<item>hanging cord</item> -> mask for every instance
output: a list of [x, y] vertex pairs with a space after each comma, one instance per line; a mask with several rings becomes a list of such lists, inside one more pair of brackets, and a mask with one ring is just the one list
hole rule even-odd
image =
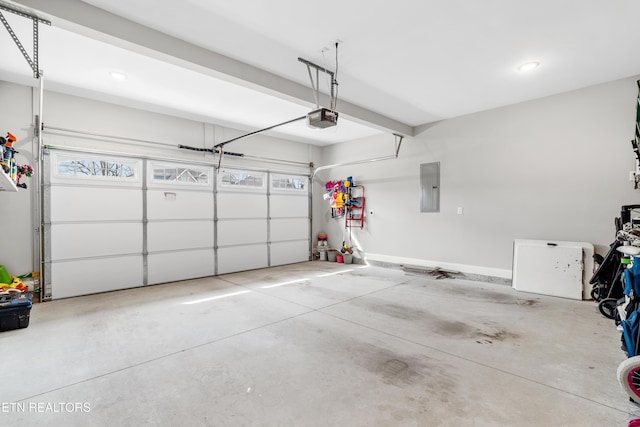
[[[314, 96], [316, 97], [316, 105], [319, 106], [319, 78], [318, 76], [319, 72], [325, 72], [330, 92], [330, 102], [329, 109], [334, 112], [337, 104], [338, 81], [337, 83], [336, 73], [326, 68], [326, 67], [317, 65], [303, 58], [299, 57], [298, 60], [308, 66], [307, 67], [311, 83], [311, 87], [314, 92]], [[312, 67], [316, 69], [316, 83], [314, 84], [310, 68]], [[337, 49], [340, 41], [335, 42], [336, 50], [336, 68], [337, 66], [338, 56]], [[323, 48], [322, 52], [323, 60], [327, 60], [324, 55], [325, 51]]]
[[[329, 91], [330, 97], [329, 101], [330, 101], [329, 107], [333, 112], [334, 96], [334, 92], [332, 89], [332, 83], [334, 79], [334, 77], [329, 73], [325, 73], [325, 78], [327, 87]], [[322, 52], [323, 60], [322, 62], [325, 69], [328, 69], [327, 65], [327, 59], [325, 55], [325, 51], [323, 50]]]
[[[329, 106], [331, 111], [335, 111], [337, 107], [338, 89], [338, 83], [337, 79], [338, 71], [338, 47], [339, 43], [338, 40], [335, 44], [335, 72], [330, 74], [328, 72], [326, 75], [327, 86], [328, 86], [330, 93], [330, 104]], [[326, 58], [323, 51], [322, 53], [323, 57], [323, 65], [328, 69], [326, 66]]]
[[[335, 73], [331, 83], [333, 96], [331, 102], [331, 111], [335, 111], [337, 107], [338, 93], [338, 83], [337, 79], [338, 75], [338, 48], [339, 42], [336, 41], [335, 46]], [[335, 89], [333, 89], [334, 87], [335, 85]]]

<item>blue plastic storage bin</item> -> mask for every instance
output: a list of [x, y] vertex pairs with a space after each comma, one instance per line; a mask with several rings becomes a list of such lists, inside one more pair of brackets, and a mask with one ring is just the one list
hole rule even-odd
[[30, 318], [30, 311], [32, 307], [32, 294], [31, 292], [2, 296], [0, 298], [0, 332], [28, 327]]

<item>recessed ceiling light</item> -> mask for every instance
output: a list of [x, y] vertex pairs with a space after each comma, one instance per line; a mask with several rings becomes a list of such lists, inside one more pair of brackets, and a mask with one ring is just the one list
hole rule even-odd
[[538, 67], [541, 64], [538, 62], [528, 62], [523, 64], [518, 67], [518, 70], [523, 71], [530, 71]]
[[127, 76], [124, 74], [120, 72], [110, 72], [110, 75], [113, 79], [118, 80], [123, 80], [127, 79]]

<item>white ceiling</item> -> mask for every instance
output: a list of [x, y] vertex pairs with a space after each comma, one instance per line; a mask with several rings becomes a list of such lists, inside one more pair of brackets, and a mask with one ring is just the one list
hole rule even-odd
[[[365, 137], [383, 132], [409, 134], [422, 124], [542, 97], [608, 81], [640, 74], [640, 33], [637, 29], [640, 2], [633, 0], [539, 0], [533, 3], [508, 0], [399, 0], [393, 1], [363, 0], [308, 2], [292, 0], [173, 0], [42, 0], [0, 1], [4, 4], [20, 7], [52, 21], [52, 27], [40, 26], [40, 64], [47, 88], [252, 131], [305, 115], [315, 104], [306, 67], [297, 60], [299, 56], [335, 71], [335, 40], [341, 40], [338, 52], [339, 97], [337, 107], [341, 115], [337, 127], [318, 131], [309, 130], [302, 121], [275, 129], [272, 135], [324, 145]], [[0, 27], [0, 79], [34, 84], [30, 69], [6, 31]], [[31, 53], [31, 22], [4, 11], [4, 15]], [[528, 61], [539, 61], [541, 66], [530, 72], [519, 72], [517, 66]], [[109, 71], [121, 71], [129, 77], [122, 82], [110, 79]], [[177, 44], [148, 28], [184, 41]], [[328, 83], [323, 78], [321, 90], [327, 93]]]

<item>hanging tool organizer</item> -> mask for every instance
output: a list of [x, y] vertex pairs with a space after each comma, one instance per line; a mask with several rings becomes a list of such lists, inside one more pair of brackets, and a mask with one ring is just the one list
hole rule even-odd
[[345, 217], [345, 228], [351, 229], [355, 227], [364, 228], [365, 208], [365, 188], [361, 185], [354, 185], [352, 177], [348, 176], [346, 180], [339, 180], [326, 182], [325, 189], [324, 199], [329, 201], [331, 209], [331, 218], [338, 218]]
[[348, 186], [348, 197], [345, 206], [346, 211], [345, 216], [345, 228], [349, 228], [358, 227], [362, 230], [364, 226], [365, 210], [365, 188], [361, 185]]

